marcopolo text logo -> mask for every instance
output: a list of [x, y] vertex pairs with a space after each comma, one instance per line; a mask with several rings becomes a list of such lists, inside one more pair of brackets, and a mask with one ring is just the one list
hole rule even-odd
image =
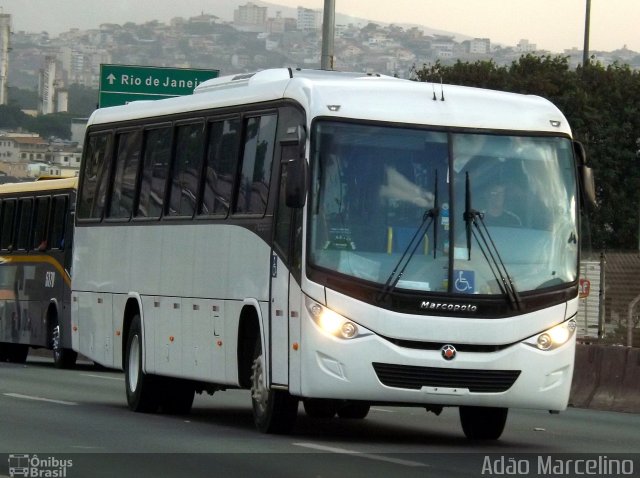
[[10, 477], [47, 478], [66, 478], [68, 470], [73, 466], [72, 460], [68, 459], [60, 459], [51, 456], [41, 457], [37, 455], [21, 454], [10, 454], [8, 458], [9, 472]]
[[462, 304], [441, 302], [423, 301], [420, 304], [420, 308], [424, 310], [434, 310], [452, 312], [477, 312], [478, 306], [471, 304]]

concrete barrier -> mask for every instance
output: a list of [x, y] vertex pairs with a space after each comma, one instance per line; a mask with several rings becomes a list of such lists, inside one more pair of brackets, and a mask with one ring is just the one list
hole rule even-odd
[[589, 346], [577, 345], [573, 378], [569, 402], [569, 405], [580, 408], [588, 408], [595, 392], [600, 378], [600, 374], [603, 352], [603, 348], [597, 346], [593, 347]]
[[602, 363], [600, 365], [600, 375], [596, 390], [589, 404], [589, 408], [601, 410], [616, 410], [616, 400], [621, 394], [622, 381], [626, 365], [626, 347], [607, 347], [603, 349]]
[[615, 409], [619, 411], [640, 413], [640, 349], [636, 348], [626, 348], [627, 353], [626, 358], [626, 365], [622, 380], [619, 394], [616, 398]]
[[569, 402], [570, 406], [603, 410], [640, 413], [640, 349], [636, 349], [625, 347], [594, 345], [584, 345], [578, 344], [576, 350], [576, 359], [572, 387]]

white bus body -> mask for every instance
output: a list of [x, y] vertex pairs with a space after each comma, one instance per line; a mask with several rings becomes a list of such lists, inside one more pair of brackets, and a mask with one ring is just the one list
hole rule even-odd
[[[77, 210], [72, 285], [73, 349], [101, 364], [126, 370], [129, 405], [135, 410], [187, 411], [196, 391], [251, 387], [257, 427], [264, 432], [284, 432], [291, 428], [300, 399], [311, 416], [365, 417], [371, 403], [407, 404], [438, 411], [442, 406], [459, 406], [464, 432], [471, 438], [499, 438], [511, 406], [558, 411], [567, 406], [573, 370], [578, 289], [578, 172], [569, 125], [559, 110], [543, 98], [454, 86], [429, 84], [373, 75], [279, 69], [206, 81], [190, 96], [97, 110], [89, 120]], [[501, 180], [507, 204], [517, 211], [519, 226], [491, 226], [491, 209], [482, 209], [480, 189]], [[305, 207], [285, 207], [285, 184], [280, 163], [293, 164], [301, 153], [306, 163]], [[224, 187], [219, 172], [208, 170], [225, 133], [238, 126], [237, 166]], [[166, 174], [154, 175], [153, 147], [160, 152], [163, 135], [167, 142]], [[202, 149], [183, 161], [184, 144], [202, 137]], [[215, 216], [207, 203], [210, 186], [224, 211]], [[188, 171], [200, 159], [190, 187]], [[409, 246], [411, 236], [420, 229], [415, 247]], [[160, 212], [149, 213], [155, 199]]]

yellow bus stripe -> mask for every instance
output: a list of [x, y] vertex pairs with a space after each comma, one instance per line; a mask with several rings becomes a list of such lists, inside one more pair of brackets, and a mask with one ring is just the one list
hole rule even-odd
[[67, 286], [71, 287], [71, 279], [69, 275], [62, 265], [55, 258], [45, 255], [40, 255], [36, 256], [32, 255], [6, 255], [4, 256], [0, 256], [0, 265], [14, 263], [46, 263], [54, 267], [59, 272]]

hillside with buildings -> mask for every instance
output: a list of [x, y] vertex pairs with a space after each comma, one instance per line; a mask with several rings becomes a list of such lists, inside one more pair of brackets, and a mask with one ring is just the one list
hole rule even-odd
[[[69, 111], [69, 86], [76, 85], [98, 90], [101, 64], [151, 65], [164, 67], [218, 69], [221, 75], [252, 71], [275, 67], [320, 68], [322, 11], [304, 8], [290, 9], [248, 2], [233, 9], [233, 20], [222, 20], [219, 12], [205, 13], [187, 18], [175, 17], [167, 22], [153, 21], [142, 23], [105, 23], [90, 29], [72, 28], [55, 36], [44, 32], [11, 31], [11, 12], [0, 13], [0, 105], [11, 104], [8, 86], [37, 91], [37, 108], [26, 112], [33, 115], [45, 115]], [[499, 64], [509, 64], [525, 53], [548, 54], [536, 48], [536, 44], [523, 38], [516, 46], [494, 45], [490, 38], [466, 38], [455, 34], [438, 34], [417, 26], [386, 25], [337, 15], [335, 34], [335, 66], [337, 70], [374, 72], [408, 78], [413, 68], [437, 62], [472, 61], [491, 59]], [[70, 175], [75, 170], [75, 156], [56, 153], [61, 150], [79, 154], [81, 133], [66, 144], [40, 138], [49, 144], [43, 153], [31, 140], [24, 141], [13, 132], [0, 132], [0, 162], [41, 161], [45, 165], [58, 165]], [[616, 61], [640, 68], [640, 54], [623, 49], [613, 52], [592, 52], [598, 61], [608, 64]], [[564, 51], [573, 65], [582, 61], [582, 50]], [[25, 174], [34, 169], [12, 167], [7, 174], [15, 175], [16, 171]]]

